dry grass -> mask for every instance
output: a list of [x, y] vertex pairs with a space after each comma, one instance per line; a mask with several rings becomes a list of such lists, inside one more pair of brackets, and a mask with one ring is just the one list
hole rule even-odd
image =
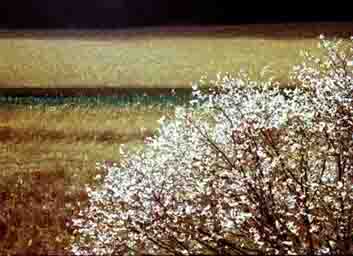
[[77, 173], [85, 184], [84, 176], [95, 171], [95, 163], [101, 161], [119, 161], [119, 144], [124, 143], [135, 144], [142, 141], [144, 137], [151, 134], [157, 127], [157, 120], [168, 111], [157, 107], [148, 108], [138, 107], [122, 108], [110, 106], [98, 107], [63, 106], [47, 107], [43, 106], [31, 107], [1, 107], [0, 112], [0, 161], [1, 169], [10, 173], [20, 170], [26, 171], [37, 170], [63, 169], [67, 172]]
[[92, 108], [86, 107], [59, 106], [51, 107], [40, 106], [34, 107], [17, 107], [3, 106], [0, 110], [0, 239], [0, 254], [14, 253], [27, 254], [66, 254], [65, 247], [70, 243], [72, 234], [70, 223], [72, 216], [78, 212], [87, 199], [83, 184], [96, 184], [95, 177], [101, 171], [96, 169], [96, 162], [103, 161], [119, 161], [119, 145], [124, 142], [134, 147], [142, 142], [143, 138], [153, 133], [158, 125], [157, 120], [164, 114], [168, 114], [168, 110], [156, 106], [151, 108], [136, 107], [122, 108], [105, 106]]
[[220, 27], [162, 28], [153, 28], [137, 30], [107, 31], [54, 31], [10, 32], [1, 34], [0, 43], [0, 85], [10, 87], [14, 86], [61, 87], [103, 87], [189, 87], [191, 82], [199, 80], [202, 75], [209, 74], [211, 77], [218, 72], [234, 72], [240, 69], [246, 69], [256, 77], [265, 65], [269, 65], [274, 72], [275, 77], [284, 85], [288, 84], [287, 73], [293, 65], [300, 62], [299, 51], [303, 49], [308, 49], [317, 52], [317, 37], [322, 33], [347, 37], [353, 34], [353, 23], [305, 23], [303, 24], [250, 25]]

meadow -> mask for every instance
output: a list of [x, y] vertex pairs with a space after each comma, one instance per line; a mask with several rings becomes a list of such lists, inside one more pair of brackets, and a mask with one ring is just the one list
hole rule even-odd
[[[289, 85], [288, 72], [293, 65], [301, 62], [299, 51], [305, 49], [321, 54], [317, 48], [319, 34], [348, 37], [353, 34], [353, 23], [320, 23], [308, 24], [247, 25], [223, 27], [192, 27], [150, 28], [115, 31], [0, 31], [0, 94], [6, 89], [19, 88], [73, 88], [124, 88], [129, 89], [186, 88], [206, 74], [212, 79], [219, 72], [234, 72], [242, 68], [247, 70], [256, 78], [263, 67], [269, 64], [273, 76], [284, 85]], [[87, 195], [84, 189], [84, 184], [99, 185], [97, 174], [105, 175], [96, 166], [96, 162], [119, 163], [119, 146], [127, 143], [132, 150], [140, 147], [146, 137], [155, 133], [158, 127], [158, 120], [162, 115], [173, 116], [173, 106], [148, 101], [141, 105], [142, 97], [130, 104], [119, 104], [119, 97], [110, 99], [108, 104], [94, 100], [83, 104], [78, 97], [63, 102], [59, 96], [54, 104], [46, 98], [0, 98], [0, 254], [14, 253], [31, 254], [66, 254], [66, 248], [74, 237], [69, 221], [86, 203]]]
[[302, 23], [296, 24], [279, 24], [200, 27], [170, 27], [109, 31], [74, 31], [0, 31], [0, 87], [86, 87], [161, 88], [190, 87], [191, 83], [199, 80], [201, 76], [206, 75], [212, 79], [217, 72], [234, 72], [240, 69], [245, 69], [256, 78], [264, 66], [269, 66], [277, 80], [286, 86], [288, 82], [288, 72], [292, 66], [300, 61], [299, 50], [306, 49], [319, 53], [317, 49], [317, 37], [323, 33], [329, 36], [348, 36], [353, 34], [353, 23]]
[[172, 114], [172, 107], [153, 105], [148, 107], [136, 105], [124, 107], [120, 106], [104, 105], [97, 106], [61, 104], [52, 105], [38, 104], [33, 105], [23, 104], [11, 104], [7, 105], [3, 104], [0, 109], [0, 163], [1, 167], [0, 178], [0, 254], [15, 253], [35, 253], [46, 254], [50, 252], [64, 254], [65, 248], [72, 239], [70, 229], [67, 225], [72, 215], [78, 212], [80, 202], [84, 203], [86, 198], [85, 185], [97, 185], [96, 174], [104, 175], [98, 167], [96, 163], [119, 163], [119, 148], [121, 144], [126, 144], [132, 150], [137, 149], [143, 142], [144, 138], [153, 134], [158, 126], [157, 120], [163, 115]]

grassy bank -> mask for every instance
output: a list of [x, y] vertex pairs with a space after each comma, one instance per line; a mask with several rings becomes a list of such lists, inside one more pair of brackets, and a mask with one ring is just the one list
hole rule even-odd
[[0, 108], [0, 131], [1, 151], [0, 162], [2, 169], [10, 173], [20, 170], [62, 169], [81, 175], [79, 176], [89, 175], [90, 171], [94, 171], [96, 162], [106, 160], [119, 161], [119, 144], [124, 143], [132, 143], [141, 142], [145, 136], [151, 135], [158, 125], [156, 120], [169, 111], [158, 106], [148, 108], [144, 106], [126, 107], [117, 107], [111, 106], [97, 107], [62, 105], [46, 106], [42, 105], [32, 106], [16, 106], [8, 105]]
[[83, 105], [3, 105], [0, 109], [0, 236], [0, 254], [14, 253], [19, 254], [50, 254], [61, 255], [67, 253], [66, 249], [72, 238], [72, 232], [70, 223], [71, 217], [77, 213], [87, 200], [84, 184], [97, 184], [95, 178], [97, 174], [105, 174], [95, 167], [97, 162], [119, 162], [119, 147], [122, 143], [130, 145], [134, 148], [142, 143], [143, 139], [153, 133], [158, 126], [157, 120], [163, 115], [171, 112], [170, 108], [162, 108], [156, 105], [149, 108], [145, 106], [116, 107], [109, 105], [91, 107]]
[[9, 32], [3, 31], [0, 35], [0, 86], [5, 87], [76, 87], [175, 87], [190, 87], [190, 82], [199, 80], [201, 76], [207, 74], [212, 78], [218, 72], [234, 72], [240, 69], [245, 69], [255, 76], [260, 72], [265, 65], [269, 65], [275, 77], [284, 84], [288, 84], [287, 75], [289, 69], [300, 61], [299, 50], [306, 49], [319, 53], [316, 47], [318, 34], [323, 33], [332, 36], [336, 35], [348, 37], [353, 34], [353, 23], [301, 23], [299, 24], [255, 25], [247, 25], [220, 27], [194, 27], [188, 28], [176, 27], [152, 28], [136, 30], [108, 31], [25, 31]]

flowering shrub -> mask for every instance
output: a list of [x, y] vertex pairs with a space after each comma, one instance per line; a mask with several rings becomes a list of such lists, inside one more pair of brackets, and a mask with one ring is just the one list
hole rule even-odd
[[293, 78], [298, 86], [294, 89], [281, 89], [274, 81], [260, 82], [252, 81], [242, 72], [237, 77], [219, 76], [211, 90], [205, 93], [195, 87], [193, 108], [176, 108], [175, 120], [162, 120], [158, 135], [149, 138], [143, 151], [138, 154], [127, 154], [120, 166], [106, 166], [108, 171], [102, 186], [94, 191], [89, 191], [90, 206], [74, 221], [79, 235], [78, 241], [72, 246], [73, 253], [122, 254], [136, 253], [186, 255], [191, 254], [336, 254], [353, 253], [352, 243], [353, 221], [353, 117], [352, 41], [329, 41], [321, 38], [321, 46], [327, 55], [319, 59], [305, 52], [305, 62], [294, 69]]

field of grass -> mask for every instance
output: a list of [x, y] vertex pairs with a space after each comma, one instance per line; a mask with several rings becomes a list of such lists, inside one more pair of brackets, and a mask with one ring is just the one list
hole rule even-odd
[[235, 72], [240, 69], [245, 69], [255, 76], [260, 72], [265, 65], [269, 65], [274, 72], [275, 77], [284, 85], [288, 84], [287, 73], [293, 65], [300, 62], [299, 50], [308, 49], [318, 53], [317, 46], [317, 38], [322, 33], [332, 36], [336, 35], [347, 37], [353, 35], [353, 23], [301, 23], [297, 24], [250, 25], [207, 27], [169, 27], [114, 31], [34, 31], [0, 32], [0, 87], [129, 87], [187, 87], [206, 73], [212, 79], [217, 72]]
[[56, 169], [62, 169], [73, 172], [89, 174], [90, 170], [94, 170], [95, 162], [106, 160], [117, 161], [119, 157], [119, 143], [135, 143], [150, 135], [157, 125], [157, 120], [162, 116], [162, 109], [155, 107], [148, 109], [138, 108], [134, 109], [107, 107], [98, 107], [94, 108], [75, 106], [64, 106], [45, 107], [41, 106], [30, 107], [0, 107], [0, 163], [1, 167], [9, 172], [21, 170]]
[[69, 224], [72, 216], [78, 212], [87, 199], [84, 184], [96, 184], [95, 178], [97, 174], [104, 174], [96, 166], [96, 162], [119, 162], [119, 147], [122, 143], [130, 145], [132, 149], [140, 145], [145, 137], [151, 135], [158, 126], [157, 120], [163, 115], [171, 114], [171, 108], [156, 106], [140, 106], [118, 107], [108, 105], [91, 107], [87, 106], [57, 105], [2, 105], [0, 109], [0, 236], [0, 254], [14, 253], [27, 254], [47, 254], [52, 253], [61, 255], [66, 253], [65, 247], [70, 243], [73, 234]]

